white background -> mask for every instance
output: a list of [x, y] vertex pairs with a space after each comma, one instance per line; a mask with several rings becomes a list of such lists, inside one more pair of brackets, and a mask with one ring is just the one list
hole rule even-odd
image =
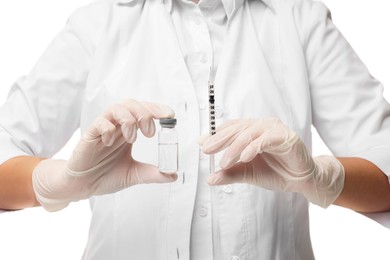
[[[5, 101], [8, 90], [17, 77], [28, 73], [52, 39], [63, 27], [68, 17], [77, 7], [87, 4], [91, 0], [68, 0], [64, 1], [48, 0], [1, 0], [0, 5], [0, 105]], [[55, 213], [47, 213], [41, 208], [29, 209], [10, 213], [0, 214], [0, 260], [49, 259], [63, 260], [80, 259], [87, 239], [90, 215], [88, 203], [84, 202], [75, 203], [63, 211]], [[343, 259], [365, 260], [370, 259], [379, 260], [390, 259], [390, 229], [386, 229], [375, 222], [351, 211], [333, 206], [326, 210], [314, 206], [310, 208], [311, 216], [312, 241], [317, 260], [339, 260]], [[387, 0], [323, 0], [332, 12], [333, 20], [348, 40], [375, 77], [385, 84], [385, 97], [390, 101], [390, 14], [390, 5]], [[70, 142], [56, 157], [66, 159], [80, 134], [76, 133]], [[316, 135], [314, 141], [314, 154], [330, 153]]]

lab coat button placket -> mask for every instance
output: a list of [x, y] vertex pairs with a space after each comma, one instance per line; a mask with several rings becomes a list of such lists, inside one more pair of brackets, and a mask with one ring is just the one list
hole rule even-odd
[[201, 207], [199, 211], [200, 218], [201, 216], [202, 218], [207, 216], [208, 212], [207, 213], [207, 208], [203, 207]]
[[200, 150], [199, 151], [199, 156], [200, 160], [205, 160], [207, 157], [207, 155]]
[[199, 54], [199, 59], [201, 63], [206, 63], [208, 61], [207, 54], [202, 52], [202, 53]]
[[215, 108], [216, 117], [218, 118], [222, 118], [224, 114], [223, 108], [219, 105], [218, 104]]
[[199, 17], [195, 16], [193, 16], [191, 20], [192, 20], [195, 25], [200, 25], [201, 23], [201, 19]]
[[203, 102], [202, 101], [199, 105], [199, 109], [201, 110], [205, 110], [207, 107], [207, 105]]
[[232, 193], [233, 191], [232, 185], [227, 185], [222, 187], [222, 191], [228, 194]]

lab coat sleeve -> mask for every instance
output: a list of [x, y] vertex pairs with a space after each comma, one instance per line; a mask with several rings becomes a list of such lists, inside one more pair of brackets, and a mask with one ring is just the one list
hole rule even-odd
[[89, 64], [93, 51], [93, 45], [89, 42], [88, 29], [88, 21], [83, 20], [81, 11], [76, 11], [69, 19], [65, 27], [54, 39], [29, 74], [18, 79], [11, 88], [6, 101], [0, 108], [0, 163], [18, 155], [29, 155], [43, 157], [50, 157], [63, 147], [74, 132], [79, 126], [81, 102], [88, 72]]
[[383, 96], [383, 85], [371, 76], [368, 70], [342, 35], [332, 22], [328, 9], [321, 2], [311, 2], [307, 17], [309, 17], [308, 28], [304, 41], [304, 48], [309, 76], [310, 91], [311, 95], [313, 124], [321, 137], [336, 157], [359, 157], [370, 161], [380, 168], [386, 175], [390, 176], [390, 106]]

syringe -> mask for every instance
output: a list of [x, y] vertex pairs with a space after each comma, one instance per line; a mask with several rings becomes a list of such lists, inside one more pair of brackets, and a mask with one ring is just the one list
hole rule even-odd
[[[210, 69], [209, 88], [208, 86], [209, 92], [209, 114], [210, 134], [215, 136], [216, 132], [215, 111], [215, 101], [214, 84], [212, 78], [212, 69]], [[214, 154], [211, 154], [210, 157], [210, 174], [213, 174], [215, 170], [214, 168], [215, 166]]]

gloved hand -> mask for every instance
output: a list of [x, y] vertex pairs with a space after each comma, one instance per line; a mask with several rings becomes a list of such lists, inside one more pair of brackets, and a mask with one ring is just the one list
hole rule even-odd
[[63, 209], [71, 202], [89, 198], [94, 195], [101, 195], [116, 192], [136, 184], [145, 183], [163, 183], [172, 182], [177, 179], [177, 174], [161, 174], [156, 166], [134, 160], [131, 155], [132, 145], [136, 140], [138, 127], [146, 137], [152, 137], [155, 133], [155, 125], [153, 119], [174, 117], [174, 112], [168, 107], [163, 105], [143, 102], [138, 102], [134, 100], [127, 100], [121, 104], [115, 105], [95, 120], [91, 127], [86, 132], [76, 146], [69, 161], [48, 159], [40, 162], [33, 171], [33, 186], [37, 199], [46, 210], [53, 211]]
[[228, 121], [219, 127], [215, 135], [201, 138], [199, 142], [204, 153], [213, 154], [226, 149], [220, 162], [221, 170], [209, 176], [208, 183], [212, 185], [223, 185], [233, 183], [249, 183], [270, 190], [296, 192], [302, 193], [309, 201], [322, 207], [326, 207], [333, 203], [342, 191], [344, 184], [344, 169], [340, 162], [333, 156], [323, 156], [312, 158], [297, 134], [281, 123], [279, 119], [270, 118], [261, 120], [252, 120], [248, 119]]

